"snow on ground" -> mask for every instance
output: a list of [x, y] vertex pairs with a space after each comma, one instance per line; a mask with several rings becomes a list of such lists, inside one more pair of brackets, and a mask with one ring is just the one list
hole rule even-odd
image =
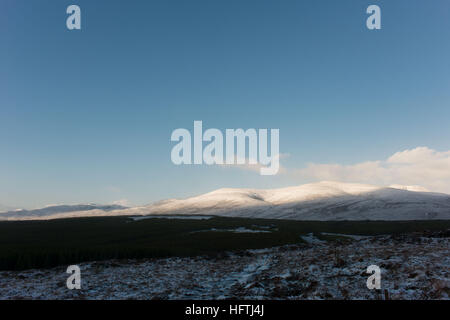
[[[330, 242], [319, 242], [229, 253], [216, 256], [137, 260], [113, 260], [80, 264], [82, 272], [82, 289], [71, 291], [66, 288], [67, 275], [63, 267], [44, 270], [32, 270], [17, 272], [0, 272], [0, 299], [222, 299], [226, 298], [249, 299], [385, 299], [385, 291], [390, 299], [450, 299], [450, 243], [449, 232], [431, 234], [414, 234], [398, 236], [381, 236], [349, 241], [338, 244]], [[369, 290], [366, 286], [367, 277], [366, 270], [372, 263], [381, 267], [381, 290]]]
[[301, 235], [301, 239], [310, 244], [314, 244], [323, 243], [326, 241], [323, 241], [314, 236], [313, 233], [309, 233], [309, 234], [302, 236]]
[[369, 236], [351, 235], [335, 233], [331, 233], [323, 232], [320, 234], [326, 235], [337, 236], [349, 238], [356, 240], [359, 240], [369, 238]]
[[243, 227], [237, 227], [239, 228], [231, 229], [221, 229], [213, 228], [205, 230], [194, 231], [191, 233], [206, 232], [222, 232], [241, 233], [270, 233], [273, 231], [265, 230], [259, 230], [251, 229]]
[[151, 216], [144, 216], [130, 217], [133, 221], [137, 221], [149, 219], [174, 219], [193, 220], [207, 220], [212, 218], [212, 216], [173, 216], [169, 215], [163, 216], [153, 215], [149, 215]]

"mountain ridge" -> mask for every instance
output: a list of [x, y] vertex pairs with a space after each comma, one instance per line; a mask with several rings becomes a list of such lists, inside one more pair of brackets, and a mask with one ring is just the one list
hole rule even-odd
[[156, 202], [144, 206], [128, 208], [116, 205], [102, 206], [98, 205], [78, 211], [73, 207], [64, 211], [59, 211], [52, 206], [50, 212], [43, 209], [28, 211], [19, 211], [0, 213], [0, 219], [7, 220], [51, 219], [60, 218], [96, 216], [143, 215], [213, 215], [235, 217], [288, 219], [301, 220], [407, 220], [450, 219], [450, 195], [446, 194], [412, 190], [424, 190], [417, 186], [409, 186], [382, 187], [364, 184], [326, 181], [316, 183], [275, 189], [256, 189], [222, 188], [200, 195], [183, 199], [169, 199]]

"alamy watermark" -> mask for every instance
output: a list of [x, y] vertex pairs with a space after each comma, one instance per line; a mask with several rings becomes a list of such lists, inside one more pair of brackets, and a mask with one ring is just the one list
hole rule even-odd
[[[203, 132], [203, 125], [202, 121], [194, 121], [193, 138], [189, 130], [183, 128], [179, 128], [173, 131], [171, 137], [171, 141], [178, 142], [172, 149], [171, 154], [171, 159], [174, 164], [179, 165], [184, 164], [188, 165], [192, 164], [223, 165], [250, 165], [258, 166], [261, 175], [274, 175], [278, 173], [279, 169], [279, 129], [270, 129], [270, 156], [268, 146], [268, 137], [269, 133], [268, 129], [255, 129], [251, 128], [244, 131], [243, 129], [225, 129], [225, 140], [222, 131], [214, 128], [210, 128]], [[203, 148], [203, 141], [209, 143]]]
[[[66, 20], [66, 26], [68, 30], [81, 30], [81, 10], [80, 6], [72, 4], [67, 7], [66, 12], [69, 15]], [[366, 13], [370, 15], [366, 21], [366, 25], [369, 30], [377, 30], [381, 29], [381, 8], [377, 5], [371, 5], [366, 9]]]
[[70, 265], [67, 269], [66, 273], [71, 274], [67, 280], [66, 285], [69, 290], [72, 290], [77, 289], [77, 290], [81, 289], [81, 271], [79, 266], [77, 265]]
[[381, 270], [379, 266], [375, 265], [371, 265], [367, 267], [366, 273], [371, 274], [368, 278], [366, 282], [367, 288], [370, 290], [377, 289], [381, 289]]

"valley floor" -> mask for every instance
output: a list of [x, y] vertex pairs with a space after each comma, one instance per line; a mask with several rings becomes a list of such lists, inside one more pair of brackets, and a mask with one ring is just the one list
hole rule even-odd
[[[424, 234], [413, 234], [397, 236], [356, 237], [341, 242], [320, 240], [312, 235], [306, 238], [307, 244], [293, 245], [257, 250], [248, 250], [212, 256], [138, 260], [112, 260], [80, 264], [82, 276], [82, 290], [67, 290], [66, 283], [68, 276], [63, 268], [0, 272], [0, 299], [223, 299], [227, 298], [244, 299], [386, 299], [450, 299], [450, 239], [447, 231]], [[365, 284], [369, 276], [366, 272], [367, 267], [374, 264], [381, 268], [381, 290], [369, 290]]]

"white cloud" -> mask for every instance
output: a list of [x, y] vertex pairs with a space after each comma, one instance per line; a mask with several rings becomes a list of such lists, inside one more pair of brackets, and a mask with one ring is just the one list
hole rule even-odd
[[425, 147], [416, 147], [418, 148], [397, 152], [385, 160], [368, 161], [351, 165], [331, 164], [322, 164], [310, 163], [305, 168], [293, 170], [293, 173], [298, 177], [309, 180], [335, 180], [345, 182], [355, 182], [382, 185], [402, 184], [403, 185], [418, 185], [432, 191], [450, 193], [450, 151], [439, 152], [435, 150]]
[[127, 199], [123, 199], [119, 200], [113, 202], [114, 205], [118, 205], [122, 206], [129, 207], [131, 206], [129, 200]]

